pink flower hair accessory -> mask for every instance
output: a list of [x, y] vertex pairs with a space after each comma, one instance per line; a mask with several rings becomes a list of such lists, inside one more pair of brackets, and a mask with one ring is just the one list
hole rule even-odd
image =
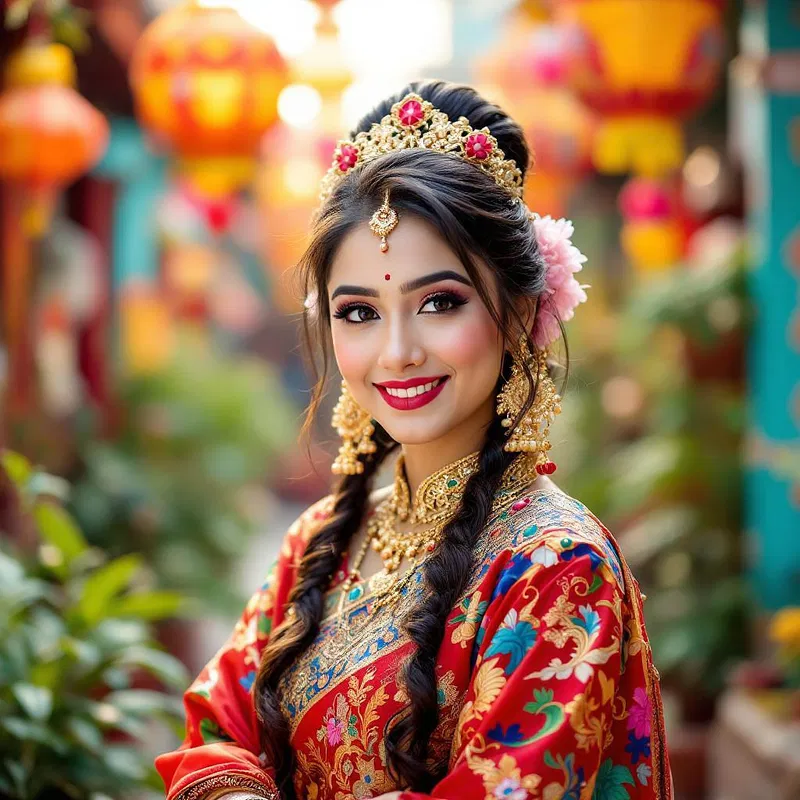
[[559, 323], [569, 321], [574, 315], [576, 307], [588, 299], [585, 290], [591, 287], [579, 283], [575, 276], [582, 268], [587, 259], [571, 241], [574, 230], [572, 222], [563, 218], [557, 219], [532, 213], [531, 220], [542, 257], [546, 266], [546, 288], [540, 302], [532, 338], [537, 348], [546, 349], [561, 337], [561, 329]]

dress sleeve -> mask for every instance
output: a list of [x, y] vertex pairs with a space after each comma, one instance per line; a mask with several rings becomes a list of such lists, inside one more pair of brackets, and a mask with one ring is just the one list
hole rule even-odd
[[[618, 566], [592, 544], [571, 542], [562, 531], [557, 538], [541, 540], [536, 548], [514, 554], [505, 565], [490, 598], [471, 597], [470, 611], [484, 615], [474, 643], [478, 653], [452, 747], [449, 772], [427, 795], [405, 791], [400, 800], [483, 798], [562, 800], [621, 800], [629, 797], [625, 787], [636, 781], [629, 767], [605, 759], [613, 717], [621, 712], [613, 700], [621, 677], [624, 633], [622, 607], [624, 598]], [[647, 791], [630, 796], [652, 798]], [[615, 780], [621, 791], [612, 791]]]
[[157, 757], [155, 766], [165, 783], [167, 800], [204, 800], [217, 795], [222, 791], [246, 791], [251, 795], [270, 799], [279, 797], [270, 767], [263, 762], [258, 722], [251, 690], [256, 676], [261, 655], [273, 629], [282, 622], [289, 592], [293, 585], [302, 552], [317, 521], [325, 517], [329, 509], [327, 498], [305, 511], [290, 527], [279, 556], [261, 587], [253, 594], [228, 640], [200, 673], [184, 695], [186, 718], [186, 736], [180, 748]]

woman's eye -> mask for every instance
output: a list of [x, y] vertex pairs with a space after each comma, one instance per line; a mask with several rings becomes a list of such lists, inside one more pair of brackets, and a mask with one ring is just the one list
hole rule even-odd
[[360, 305], [356, 305], [343, 308], [337, 311], [334, 316], [338, 319], [343, 319], [349, 323], [358, 324], [369, 321], [377, 317], [373, 309], [368, 306]]
[[[442, 313], [453, 310], [467, 301], [462, 298], [451, 293], [444, 293], [428, 298], [421, 309], [421, 313], [427, 306], [432, 306], [433, 313]], [[429, 311], [423, 313], [432, 313]]]

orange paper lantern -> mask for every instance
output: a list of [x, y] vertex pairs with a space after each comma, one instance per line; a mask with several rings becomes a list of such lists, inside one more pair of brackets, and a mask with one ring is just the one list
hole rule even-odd
[[10, 58], [6, 70], [6, 89], [0, 97], [0, 176], [19, 185], [27, 196], [27, 206], [22, 222], [26, 232], [32, 235], [40, 235], [46, 227], [57, 190], [74, 180], [98, 161], [107, 146], [109, 130], [105, 117], [74, 90], [75, 68], [71, 52], [63, 45], [31, 42], [25, 45]]
[[155, 143], [175, 153], [183, 170], [197, 189], [207, 195], [224, 195], [244, 185], [251, 179], [261, 139], [278, 118], [277, 103], [279, 94], [287, 82], [287, 67], [270, 36], [245, 21], [234, 9], [201, 7], [195, 3], [188, 3], [164, 13], [148, 26], [138, 43], [131, 65], [131, 79], [139, 119]]

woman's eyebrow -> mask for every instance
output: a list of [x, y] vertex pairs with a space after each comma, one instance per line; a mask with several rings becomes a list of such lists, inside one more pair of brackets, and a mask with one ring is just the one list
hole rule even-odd
[[[406, 294], [436, 282], [448, 279], [457, 281], [465, 285], [472, 287], [471, 281], [459, 273], [452, 270], [443, 270], [402, 283], [400, 289], [401, 294]], [[331, 300], [342, 294], [372, 297], [379, 297], [379, 292], [375, 289], [353, 285], [341, 285], [334, 290], [331, 296]]]
[[448, 279], [454, 280], [471, 287], [472, 285], [471, 281], [463, 275], [452, 270], [443, 270], [403, 283], [400, 287], [401, 294], [405, 294], [436, 282]]
[[331, 300], [333, 300], [338, 296], [343, 294], [350, 295], [358, 295], [372, 297], [378, 297], [379, 293], [377, 290], [365, 287], [362, 287], [354, 285], [341, 285], [335, 289], [331, 296]]

